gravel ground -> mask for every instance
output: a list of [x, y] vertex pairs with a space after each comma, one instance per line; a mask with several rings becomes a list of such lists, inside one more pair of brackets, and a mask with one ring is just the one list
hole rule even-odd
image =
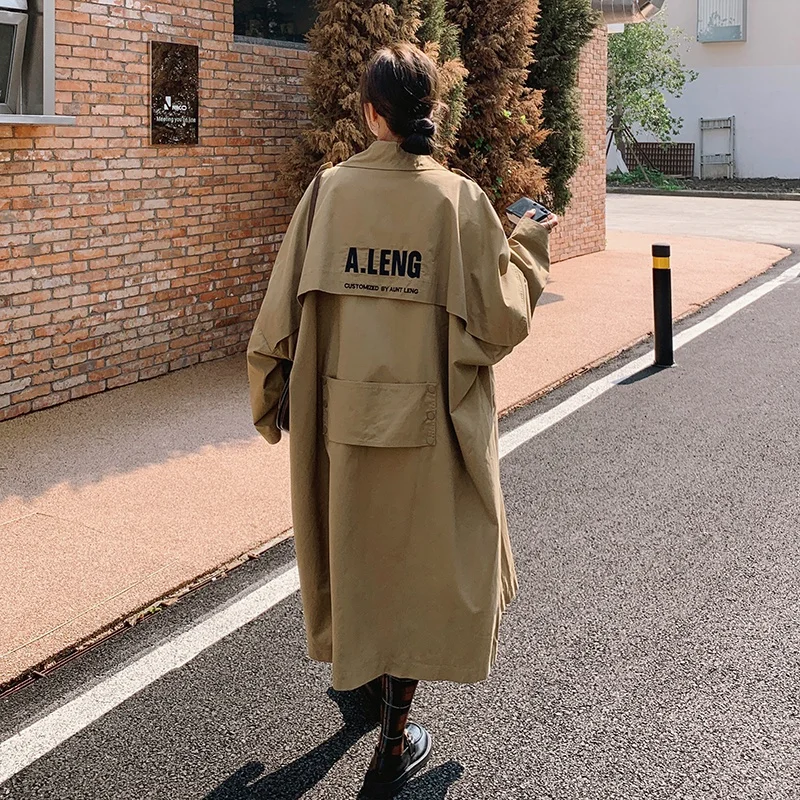
[[[800, 179], [782, 179], [776, 178], [754, 179], [713, 179], [701, 180], [697, 178], [676, 178], [671, 180], [684, 189], [701, 191], [745, 192], [779, 194], [794, 193], [800, 195]], [[640, 181], [626, 186], [630, 188], [650, 188], [650, 184], [644, 181]], [[618, 187], [622, 185], [614, 182], [609, 182], [609, 186]]]

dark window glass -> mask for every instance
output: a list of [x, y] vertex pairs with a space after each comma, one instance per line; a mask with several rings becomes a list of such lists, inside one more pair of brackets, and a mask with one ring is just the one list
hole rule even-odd
[[303, 42], [315, 19], [314, 0], [234, 0], [234, 35], [294, 42]]
[[14, 40], [17, 30], [17, 25], [0, 24], [0, 103], [7, 104], [11, 78], [12, 59], [14, 46]]

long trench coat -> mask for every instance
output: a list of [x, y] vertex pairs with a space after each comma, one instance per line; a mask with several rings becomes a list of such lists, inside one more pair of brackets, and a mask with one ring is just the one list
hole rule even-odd
[[508, 241], [489, 199], [472, 180], [449, 171], [433, 159], [404, 153], [397, 144], [380, 141], [342, 164], [322, 172], [310, 237], [307, 230], [312, 190], [306, 191], [287, 230], [247, 351], [254, 425], [270, 444], [280, 441], [275, 412], [284, 381], [283, 361], [293, 361], [290, 384], [290, 450], [294, 532], [310, 658], [333, 663], [333, 687], [351, 690], [384, 673], [415, 679], [473, 682], [485, 679], [495, 658], [501, 614], [518, 590], [499, 479], [498, 438], [492, 367], [528, 336], [532, 310], [545, 285], [549, 268], [548, 233], [539, 223], [523, 219]]

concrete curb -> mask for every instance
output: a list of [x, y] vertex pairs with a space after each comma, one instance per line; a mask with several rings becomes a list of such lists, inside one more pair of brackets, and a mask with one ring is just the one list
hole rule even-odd
[[[6, 685], [32, 670], [49, 673], [53, 657], [85, 651], [115, 627], [149, 618], [161, 605], [170, 605], [182, 594], [236, 568], [252, 549], [274, 546], [271, 535], [289, 529], [287, 452], [283, 450], [249, 449], [255, 439], [246, 407], [231, 403], [231, 388], [246, 396], [240, 355], [171, 375], [42, 412], [51, 423], [44, 427], [20, 420], [6, 422], [20, 435], [12, 441], [11, 453], [27, 451], [33, 435], [52, 441], [51, 422], [58, 418], [63, 438], [56, 448], [43, 448], [34, 463], [39, 477], [23, 476], [4, 487], [11, 498], [0, 504], [7, 520], [45, 515], [52, 521], [39, 523], [55, 533], [54, 525], [70, 525], [61, 546], [85, 574], [71, 583], [82, 608], [99, 609], [67, 629], [24, 651], [25, 655], [0, 664], [0, 684]], [[507, 409], [531, 400], [541, 385], [544, 393], [628, 345], [650, 329], [648, 254], [651, 234], [610, 232], [612, 251], [582, 258], [554, 281], [550, 291], [567, 305], [545, 305], [537, 314], [544, 327], [538, 340], [518, 349], [516, 362], [507, 361], [498, 406]], [[769, 269], [779, 254], [754, 243], [721, 243], [701, 237], [676, 237], [672, 243], [684, 242], [688, 272], [702, 281], [687, 281], [682, 307], [689, 309], [752, 276], [756, 266]], [[106, 602], [121, 582], [116, 573], [106, 580], [107, 565], [130, 561], [131, 575], [152, 574], [153, 567], [163, 563], [171, 570], [139, 589], [139, 583], [115, 605]], [[112, 437], [100, 436], [96, 448], [84, 450], [80, 462], [64, 467], [63, 453], [81, 445], [83, 424], [97, 431], [114, 430], [114, 445], [109, 452], [105, 443]], [[88, 541], [75, 527], [108, 531], [101, 559], [84, 544]], [[544, 347], [556, 353], [565, 334], [580, 338], [548, 367], [538, 355]], [[54, 624], [32, 620], [29, 633], [12, 643], [28, 646], [34, 634], [53, 632]], [[642, 319], [632, 321], [630, 310], [620, 310], [620, 298], [642, 298]], [[254, 486], [239, 478], [256, 469], [266, 469], [270, 479]], [[208, 492], [206, 463], [220, 470], [215, 485], [226, 490]], [[186, 502], [167, 489], [173, 480], [191, 488]], [[82, 491], [63, 492], [54, 500], [50, 490], [68, 480]], [[204, 513], [188, 526], [180, 520], [181, 508]], [[702, 256], [722, 245], [726, 256], [707, 264]], [[602, 312], [588, 317], [582, 302], [588, 297]], [[23, 584], [33, 574], [52, 581], [51, 572], [26, 569]], [[130, 552], [127, 541], [132, 530], [138, 536], [137, 551]], [[119, 429], [120, 410], [126, 409], [127, 429]], [[129, 436], [138, 443], [139, 451], [123, 446]], [[174, 408], [175, 412], [159, 418], [156, 409]], [[153, 418], [150, 436], [139, 429]], [[93, 591], [81, 600], [89, 577]], [[199, 542], [210, 551], [196, 557]], [[530, 367], [534, 360], [538, 364], [535, 381]], [[139, 486], [146, 486], [149, 496], [144, 501]], [[6, 591], [12, 605], [22, 600]], [[51, 618], [60, 623], [65, 615], [60, 613]], [[146, 548], [148, 561], [138, 564]], [[197, 434], [198, 413], [204, 422]], [[231, 502], [242, 512], [232, 515]], [[27, 555], [30, 543], [20, 539]], [[172, 534], [163, 536], [164, 522]], [[221, 545], [220, 530], [228, 531]]]
[[[45, 677], [49, 677], [76, 658], [90, 653], [93, 649], [126, 630], [146, 620], [150, 621], [159, 612], [182, 601], [196, 591], [221, 578], [227, 578], [242, 567], [282, 544], [293, 536], [293, 530], [289, 529], [262, 544], [202, 573], [198, 576], [146, 603], [46, 658], [12, 678], [0, 682], [0, 699], [4, 699]], [[578, 378], [596, 370], [603, 370], [612, 362], [626, 355], [652, 338], [652, 332], [648, 332], [605, 354], [499, 412], [498, 416], [501, 426], [507, 418]], [[704, 300], [673, 319], [674, 327], [690, 321], [715, 302], [769, 272], [790, 266], [800, 259], [800, 246], [787, 246], [792, 251], [784, 258], [768, 267], [764, 271]]]
[[800, 193], [777, 193], [755, 192], [730, 192], [714, 190], [665, 190], [652, 188], [622, 187], [614, 187], [608, 186], [606, 194], [620, 194], [662, 196], [703, 197], [760, 200], [800, 201]]
[[[506, 418], [535, 403], [543, 397], [559, 389], [571, 381], [588, 373], [599, 369], [630, 352], [649, 340], [653, 340], [653, 330], [638, 337], [548, 385], [520, 401], [499, 411], [498, 416], [500, 423]], [[789, 267], [800, 259], [800, 245], [775, 245], [791, 251], [787, 256], [758, 274], [746, 279], [732, 287], [696, 304], [690, 309], [673, 317], [673, 328], [699, 314], [720, 299], [762, 276], [771, 270], [780, 270], [781, 266]]]

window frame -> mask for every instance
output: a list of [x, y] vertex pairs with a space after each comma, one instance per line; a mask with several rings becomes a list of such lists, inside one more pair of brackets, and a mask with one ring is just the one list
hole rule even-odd
[[12, 27], [12, 45], [8, 77], [8, 93], [5, 101], [0, 101], [0, 114], [16, 114], [19, 101], [19, 94], [22, 81], [23, 58], [25, 47], [28, 17], [26, 12], [0, 8], [0, 25]]
[[[23, 89], [23, 112], [7, 113], [0, 111], [0, 125], [76, 125], [76, 117], [56, 114], [55, 108], [56, 56], [55, 34], [56, 22], [55, 0], [28, 0], [26, 43], [24, 48], [41, 47], [41, 91], [37, 88], [36, 96], [26, 100]], [[32, 70], [27, 71], [24, 63], [21, 73], [23, 82], [30, 78]], [[32, 15], [41, 16], [40, 24], [32, 24]], [[26, 60], [26, 52], [22, 59]]]
[[304, 42], [299, 42], [248, 36], [236, 34], [234, 36], [234, 43], [241, 44], [267, 46], [277, 48], [282, 48], [303, 51], [308, 51], [310, 48], [308, 44]]
[[[748, 39], [748, 0], [738, 0], [741, 4], [741, 23], [738, 27], [742, 30], [740, 38], [713, 38], [708, 35], [707, 31], [711, 30], [710, 25], [701, 30], [701, 24], [708, 23], [710, 18], [705, 20], [701, 19], [701, 9], [704, 3], [708, 3], [711, 0], [697, 0], [697, 21], [696, 38], [698, 43], [705, 44], [728, 44], [745, 43]], [[737, 27], [735, 26], [725, 26], [728, 27]]]

